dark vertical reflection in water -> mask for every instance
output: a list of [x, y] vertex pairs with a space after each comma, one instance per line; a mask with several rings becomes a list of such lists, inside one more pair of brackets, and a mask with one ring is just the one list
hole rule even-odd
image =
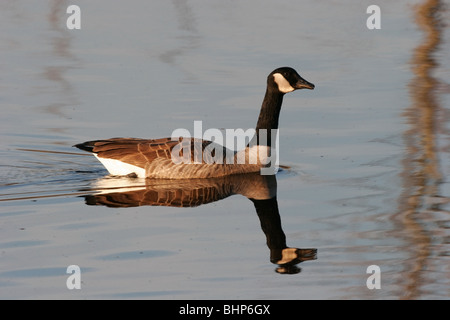
[[[64, 110], [65, 107], [79, 104], [75, 96], [72, 85], [65, 75], [66, 72], [77, 59], [73, 55], [70, 50], [71, 46], [71, 36], [70, 31], [66, 27], [66, 23], [64, 19], [69, 16], [65, 14], [68, 4], [63, 0], [54, 0], [50, 2], [49, 13], [47, 17], [53, 36], [48, 40], [52, 45], [51, 53], [54, 57], [52, 64], [45, 66], [42, 72], [43, 77], [50, 82], [58, 85], [56, 90], [62, 97], [60, 101], [50, 101], [47, 105], [43, 106], [43, 111], [61, 118], [70, 118]], [[59, 127], [47, 128], [50, 132], [63, 133], [66, 129], [58, 125]]]
[[[433, 213], [440, 210], [439, 199], [441, 197], [439, 187], [442, 181], [442, 176], [440, 171], [438, 137], [441, 129], [439, 119], [442, 112], [437, 95], [439, 80], [433, 77], [433, 72], [439, 65], [435, 55], [442, 41], [443, 23], [439, 13], [443, 10], [443, 3], [438, 0], [428, 0], [415, 8], [415, 21], [424, 34], [423, 40], [414, 51], [411, 65], [414, 76], [409, 85], [410, 95], [412, 102], [405, 112], [404, 115], [410, 128], [404, 133], [404, 139], [407, 149], [402, 163], [403, 167], [402, 177], [403, 185], [403, 191], [399, 200], [399, 211], [394, 217], [399, 224], [400, 233], [405, 239], [408, 245], [409, 258], [404, 267], [401, 287], [404, 289], [400, 299], [412, 299], [419, 298], [424, 291], [423, 287], [427, 284], [426, 277], [427, 268], [429, 268], [430, 258], [435, 255], [433, 241], [437, 227], [433, 222], [436, 218]], [[430, 221], [433, 226], [430, 229]]]
[[178, 39], [176, 47], [168, 50], [159, 55], [159, 59], [163, 62], [180, 69], [185, 74], [187, 82], [196, 82], [196, 76], [190, 72], [180, 64], [177, 62], [177, 58], [182, 57], [187, 52], [194, 50], [200, 46], [201, 37], [197, 29], [197, 23], [195, 15], [187, 0], [171, 0], [175, 10], [176, 18], [178, 25]]

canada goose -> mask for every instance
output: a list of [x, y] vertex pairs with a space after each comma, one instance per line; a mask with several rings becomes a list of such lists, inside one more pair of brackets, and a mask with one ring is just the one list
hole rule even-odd
[[[211, 178], [243, 173], [257, 172], [262, 168], [267, 166], [267, 159], [270, 152], [271, 142], [270, 133], [266, 139], [262, 139], [262, 133], [269, 132], [273, 129], [278, 129], [279, 116], [284, 94], [300, 89], [314, 89], [315, 85], [303, 79], [294, 69], [287, 67], [280, 67], [270, 73], [267, 79], [267, 87], [255, 131], [254, 144], [250, 144], [243, 150], [237, 152], [231, 151], [211, 141], [194, 138], [185, 138], [181, 137], [177, 139], [168, 138], [154, 139], [118, 138], [90, 141], [75, 145], [79, 149], [93, 153], [112, 175], [132, 175], [142, 178], [180, 179], [187, 178]], [[213, 162], [201, 157], [201, 162], [187, 163], [182, 163], [175, 161], [174, 154], [179, 155], [180, 150], [189, 153], [189, 159], [197, 159], [198, 152], [210, 151], [209, 155], [221, 154], [224, 158]], [[243, 163], [238, 161], [231, 161], [225, 156], [232, 154], [234, 159], [245, 157], [247, 160], [255, 153], [259, 155], [256, 161], [247, 161]], [[174, 152], [177, 145], [178, 153]], [[197, 150], [198, 145], [202, 150]]]

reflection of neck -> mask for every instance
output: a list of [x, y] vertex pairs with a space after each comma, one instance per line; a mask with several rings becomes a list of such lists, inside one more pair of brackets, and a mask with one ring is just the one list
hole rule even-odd
[[271, 252], [271, 256], [270, 259], [272, 262], [277, 261], [280, 259], [281, 250], [286, 248], [286, 237], [282, 229], [276, 196], [272, 198], [265, 200], [259, 200], [251, 199], [254, 204], [257, 213], [261, 223], [261, 227], [266, 237], [266, 241], [267, 245]]

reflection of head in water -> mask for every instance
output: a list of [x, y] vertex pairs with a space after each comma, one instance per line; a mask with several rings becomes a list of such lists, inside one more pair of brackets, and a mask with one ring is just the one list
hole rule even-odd
[[280, 266], [276, 270], [277, 273], [292, 274], [299, 273], [301, 269], [296, 266], [298, 264], [304, 261], [317, 259], [317, 249], [307, 249], [291, 248], [286, 245], [286, 237], [282, 229], [277, 199], [276, 196], [270, 199], [260, 200], [250, 199], [254, 204], [258, 216], [261, 224], [261, 227], [266, 236], [266, 243], [270, 251], [270, 261]]

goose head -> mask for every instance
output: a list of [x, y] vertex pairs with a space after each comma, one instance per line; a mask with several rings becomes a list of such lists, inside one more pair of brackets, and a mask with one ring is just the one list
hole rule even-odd
[[270, 73], [267, 80], [268, 88], [279, 92], [283, 94], [291, 92], [295, 90], [302, 89], [308, 89], [313, 90], [315, 87], [315, 85], [307, 81], [300, 76], [297, 71], [292, 68], [288, 67], [282, 67], [276, 69]]

